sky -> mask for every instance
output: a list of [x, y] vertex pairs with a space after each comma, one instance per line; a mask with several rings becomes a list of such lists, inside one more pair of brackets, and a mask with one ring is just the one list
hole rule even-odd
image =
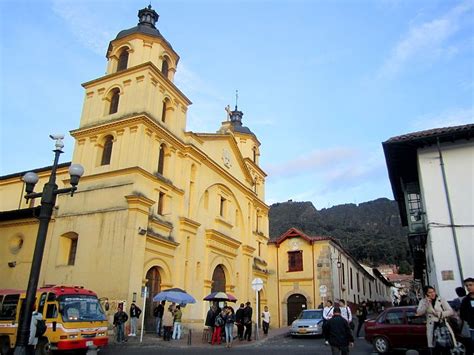
[[[319, 209], [346, 203], [360, 203], [383, 197], [393, 199], [381, 143], [394, 136], [426, 129], [474, 123], [474, 1], [432, 0], [152, 0], [151, 4], [160, 16], [157, 27], [181, 58], [175, 76], [175, 84], [193, 102], [187, 113], [187, 130], [195, 132], [216, 132], [226, 118], [225, 105], [235, 106], [235, 90], [239, 92], [238, 107], [244, 114], [242, 123], [253, 131], [261, 143], [260, 165], [268, 175], [266, 182], [266, 203], [292, 201], [310, 201]], [[149, 4], [149, 0], [0, 0], [0, 176], [52, 165], [54, 143], [48, 136], [53, 133], [63, 133], [67, 136], [61, 162], [71, 161], [74, 142], [68, 131], [78, 128], [84, 97], [83, 83], [104, 75], [107, 63], [105, 56], [108, 44], [121, 30], [133, 27], [138, 23], [137, 12]]]

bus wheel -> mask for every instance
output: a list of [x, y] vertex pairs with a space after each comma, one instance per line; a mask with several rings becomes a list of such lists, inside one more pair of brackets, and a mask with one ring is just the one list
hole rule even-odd
[[39, 339], [38, 343], [36, 347], [35, 355], [52, 355], [52, 351], [48, 339], [43, 337], [44, 338]]
[[7, 337], [3, 337], [1, 338], [0, 339], [0, 354], [3, 355], [8, 355], [10, 352], [10, 347], [9, 338]]

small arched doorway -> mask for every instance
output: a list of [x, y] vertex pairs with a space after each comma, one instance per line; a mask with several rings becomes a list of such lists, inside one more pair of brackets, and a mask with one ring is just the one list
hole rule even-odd
[[153, 299], [154, 296], [161, 291], [161, 278], [160, 273], [158, 267], [155, 266], [149, 269], [146, 275], [147, 282], [146, 284], [148, 292], [148, 295], [146, 300], [145, 309], [146, 310], [144, 323], [145, 331], [150, 332], [154, 332], [156, 327], [156, 321], [153, 315], [153, 309], [158, 304], [154, 304]]
[[226, 292], [226, 279], [224, 270], [222, 266], [223, 265], [218, 265], [214, 270], [212, 278], [212, 283], [211, 292], [217, 292], [219, 291]]
[[292, 325], [291, 324], [298, 316], [301, 312], [303, 310], [307, 308], [307, 302], [306, 297], [300, 294], [294, 294], [288, 297], [287, 306], [287, 312], [288, 325]]

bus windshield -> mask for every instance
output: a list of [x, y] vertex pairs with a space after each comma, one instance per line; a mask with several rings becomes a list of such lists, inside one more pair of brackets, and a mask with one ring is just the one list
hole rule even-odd
[[97, 298], [93, 296], [83, 295], [65, 295], [60, 297], [59, 298], [59, 308], [64, 322], [96, 321], [103, 321], [107, 319]]

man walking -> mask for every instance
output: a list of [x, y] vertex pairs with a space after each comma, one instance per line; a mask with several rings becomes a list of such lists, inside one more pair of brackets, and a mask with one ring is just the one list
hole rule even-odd
[[238, 338], [239, 340], [243, 340], [244, 328], [244, 312], [245, 306], [243, 302], [242, 304], [241, 302], [240, 307], [236, 312], [236, 320], [235, 324], [237, 325], [238, 333]]
[[358, 320], [358, 325], [356, 335], [359, 338], [360, 331], [367, 317], [368, 312], [367, 309], [367, 308], [365, 300], [358, 308], [356, 312], [356, 313]]
[[252, 315], [253, 311], [250, 305], [251, 304], [250, 302], [246, 302], [246, 307], [244, 308], [243, 315], [243, 320], [245, 328], [244, 340], [245, 339], [251, 342], [252, 328]]
[[113, 324], [115, 326], [116, 330], [116, 340], [118, 343], [123, 342], [125, 342], [124, 326], [127, 320], [128, 320], [128, 316], [123, 310], [123, 305], [124, 304], [120, 303], [117, 311], [114, 315], [114, 319]]
[[332, 355], [338, 355], [340, 354], [345, 355], [349, 354], [349, 347], [352, 347], [354, 343], [354, 339], [348, 323], [341, 315], [341, 309], [338, 307], [334, 307], [333, 312], [333, 316], [324, 324], [323, 328], [324, 336], [328, 340], [331, 347], [331, 351]]

